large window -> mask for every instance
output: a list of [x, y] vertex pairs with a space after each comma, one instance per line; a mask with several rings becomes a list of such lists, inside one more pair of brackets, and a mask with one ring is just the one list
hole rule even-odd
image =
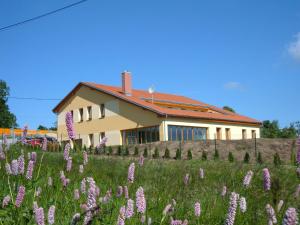
[[207, 139], [206, 134], [207, 136], [207, 128], [195, 127], [182, 126], [168, 125], [168, 137], [169, 141], [182, 141], [201, 140], [205, 140]]
[[157, 126], [152, 126], [154, 127], [149, 127], [134, 129], [126, 130], [122, 131], [123, 143], [124, 144], [138, 144], [154, 142], [159, 141], [159, 127]]

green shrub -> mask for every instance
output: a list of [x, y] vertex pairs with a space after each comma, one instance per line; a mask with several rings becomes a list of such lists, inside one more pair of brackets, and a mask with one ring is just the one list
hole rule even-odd
[[159, 149], [156, 147], [154, 151], [153, 158], [157, 158], [155, 159], [159, 158]]
[[262, 156], [260, 152], [258, 152], [257, 161], [257, 163], [262, 164], [263, 162]]
[[111, 155], [113, 151], [113, 150], [111, 146], [109, 146], [107, 151], [107, 155]]
[[137, 146], [135, 146], [134, 151], [134, 156], [138, 156], [139, 154], [139, 150]]
[[191, 160], [193, 158], [192, 154], [192, 150], [190, 149], [189, 148], [187, 156], [188, 160]]
[[143, 153], [143, 155], [145, 158], [148, 157], [148, 150], [146, 146]]
[[234, 162], [234, 157], [232, 152], [229, 152], [228, 157], [228, 161], [230, 162]]
[[117, 151], [117, 155], [121, 156], [122, 154], [122, 148], [119, 144]]
[[175, 158], [176, 160], [180, 160], [181, 158], [181, 149], [178, 148], [176, 151], [176, 155]]
[[126, 146], [123, 153], [124, 156], [129, 156], [129, 150], [127, 146]]
[[248, 152], [246, 152], [244, 158], [244, 163], [249, 163], [250, 160], [250, 156]]
[[169, 159], [170, 157], [170, 152], [168, 148], [166, 148], [165, 151], [163, 158]]
[[215, 149], [214, 156], [213, 155], [214, 160], [218, 160], [219, 158], [219, 153], [217, 149]]
[[86, 151], [87, 151], [87, 149], [86, 145], [84, 145], [83, 150]]
[[279, 155], [278, 152], [276, 152], [273, 158], [274, 165], [277, 166], [281, 165], [281, 160]]
[[290, 161], [291, 159], [291, 164], [293, 165], [297, 165], [296, 155], [293, 149], [291, 152]]
[[201, 157], [203, 161], [206, 161], [207, 159], [207, 153], [208, 152], [204, 151], [203, 150], [202, 155]]

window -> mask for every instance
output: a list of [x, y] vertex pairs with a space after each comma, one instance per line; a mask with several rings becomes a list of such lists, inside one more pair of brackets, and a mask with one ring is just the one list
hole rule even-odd
[[242, 129], [242, 139], [247, 139], [247, 136], [246, 129]]
[[256, 137], [256, 130], [252, 130], [252, 139], [255, 139]]
[[216, 135], [217, 140], [221, 140], [222, 138], [221, 128], [216, 128], [216, 132], [217, 136]]
[[83, 122], [83, 108], [80, 108], [79, 111], [79, 122]]
[[106, 105], [102, 104], [100, 106], [100, 118], [104, 118], [105, 116], [105, 106]]
[[88, 120], [92, 120], [92, 108], [93, 107], [89, 106], [87, 108], [87, 118]]
[[88, 136], [89, 140], [88, 139], [89, 143], [88, 143], [90, 147], [94, 147], [93, 144], [94, 146], [93, 134], [89, 134]]
[[100, 135], [100, 139], [102, 140], [105, 136], [105, 132], [101, 132]]
[[178, 141], [185, 140], [183, 141], [200, 140], [205, 140], [207, 137], [207, 128], [195, 127], [181, 126], [169, 125], [168, 128], [168, 135], [169, 133], [168, 140], [171, 141]]
[[225, 130], [226, 134], [226, 140], [230, 140], [231, 139], [231, 135], [230, 128], [226, 128]]
[[124, 144], [138, 144], [154, 142], [159, 141], [159, 127], [157, 126], [153, 127], [149, 127], [134, 129], [126, 130], [122, 131], [123, 143]]

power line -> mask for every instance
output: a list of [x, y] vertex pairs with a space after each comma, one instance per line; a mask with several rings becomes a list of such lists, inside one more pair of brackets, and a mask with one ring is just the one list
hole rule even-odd
[[87, 1], [89, 0], [82, 0], [77, 2], [76, 2], [72, 4], [66, 6], [49, 12], [43, 14], [29, 19], [12, 24], [7, 26], [3, 27], [0, 28], [0, 32], [4, 31], [5, 30], [9, 29], [16, 26], [22, 25], [26, 23], [34, 21], [42, 18], [56, 13], [72, 7], [78, 5]]
[[45, 101], [58, 101], [63, 99], [49, 98], [44, 98], [28, 97], [23, 97], [9, 96], [8, 98], [12, 99], [25, 100], [30, 100]]

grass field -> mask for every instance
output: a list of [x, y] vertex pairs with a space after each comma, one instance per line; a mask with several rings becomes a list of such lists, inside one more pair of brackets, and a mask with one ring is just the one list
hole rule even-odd
[[[123, 196], [117, 197], [117, 187], [128, 185], [129, 197], [136, 202], [136, 192], [139, 187], [143, 187], [146, 200], [146, 221], [151, 218], [153, 224], [170, 224], [171, 218], [183, 220], [187, 219], [190, 224], [213, 225], [225, 224], [226, 217], [229, 205], [230, 193], [234, 191], [245, 198], [247, 203], [247, 211], [243, 213], [238, 207], [236, 213], [235, 224], [242, 225], [257, 225], [268, 224], [268, 216], [265, 208], [267, 204], [271, 204], [275, 210], [278, 223], [281, 225], [285, 212], [289, 206], [300, 210], [300, 201], [295, 196], [295, 192], [299, 183], [295, 166], [254, 165], [221, 161], [177, 160], [145, 160], [143, 167], [138, 165], [138, 158], [130, 157], [123, 158], [114, 156], [106, 157], [89, 157], [89, 161], [84, 167], [83, 173], [79, 173], [79, 165], [84, 163], [82, 153], [69, 153], [73, 157], [71, 172], [66, 171], [66, 163], [62, 153], [53, 153], [37, 151], [37, 160], [34, 167], [32, 181], [25, 178], [28, 161], [28, 150], [20, 146], [14, 146], [6, 153], [6, 159], [1, 161], [0, 180], [0, 196], [1, 202], [8, 194], [13, 200], [7, 206], [0, 208], [0, 224], [36, 224], [35, 215], [33, 208], [34, 200], [44, 210], [45, 224], [47, 224], [47, 215], [50, 205], [55, 205], [55, 224], [70, 224], [74, 213], [81, 213], [81, 218], [78, 224], [82, 224], [84, 219], [84, 210], [80, 205], [87, 202], [88, 195], [81, 193], [78, 200], [74, 200], [74, 189], [80, 189], [82, 178], [93, 177], [100, 190], [100, 194], [97, 198], [97, 204], [100, 208], [94, 216], [91, 224], [117, 224], [120, 208], [126, 205], [127, 199]], [[13, 159], [17, 159], [21, 154], [21, 148], [24, 152], [25, 162], [25, 175], [7, 175], [5, 165], [6, 161], [10, 163]], [[263, 174], [261, 170], [265, 167], [269, 168], [272, 180], [270, 191], [265, 191], [263, 185]], [[19, 185], [24, 185], [26, 189], [24, 200], [19, 208], [14, 205]], [[135, 178], [133, 183], [129, 183], [127, 179], [128, 168], [131, 162], [135, 162]], [[243, 178], [250, 169], [255, 173], [248, 189], [243, 186]], [[134, 217], [125, 220], [125, 224], [140, 224], [141, 215], [135, 211]], [[167, 204], [172, 203], [172, 198], [177, 201], [173, 211], [164, 216], [163, 211]], [[100, 203], [99, 198], [104, 196], [109, 189], [112, 189], [112, 196], [108, 203]], [[194, 204], [199, 201], [201, 205], [201, 214], [199, 218], [194, 215]], [[60, 178], [60, 171], [64, 171], [65, 177], [71, 180], [65, 188]], [[278, 213], [276, 209], [279, 200], [285, 201], [282, 208]], [[223, 198], [221, 194], [223, 185], [227, 186], [227, 193]], [[183, 183], [186, 174], [191, 175], [188, 184]], [[204, 170], [204, 178], [200, 179], [199, 172], [200, 167]], [[48, 177], [52, 177], [53, 185], [48, 187]], [[39, 196], [34, 196], [40, 186], [41, 192]]]

